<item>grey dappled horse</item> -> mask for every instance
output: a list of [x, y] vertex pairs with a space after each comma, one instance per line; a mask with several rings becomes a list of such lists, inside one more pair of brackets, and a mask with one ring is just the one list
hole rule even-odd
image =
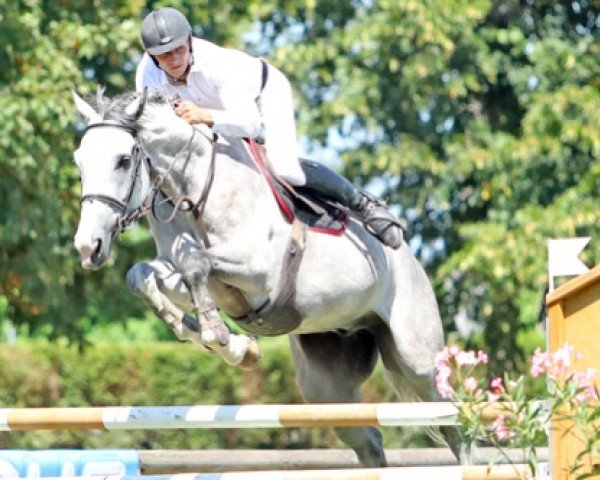
[[[200, 317], [210, 309], [210, 297], [233, 318], [265, 305], [279, 286], [283, 260], [293, 227], [283, 217], [266, 182], [258, 172], [241, 138], [219, 138], [215, 144], [210, 130], [191, 126], [178, 117], [165, 99], [131, 93], [109, 100], [99, 94], [93, 106], [74, 94], [76, 106], [88, 125], [74, 158], [81, 174], [82, 192], [81, 216], [75, 240], [84, 268], [100, 268], [108, 258], [113, 240], [126, 216], [135, 216], [146, 204], [155, 181], [169, 197], [200, 199], [214, 152], [214, 180], [202, 210], [210, 247], [206, 249], [197, 221], [191, 213], [173, 210], [170, 204], [158, 204], [158, 217], [173, 214], [172, 220], [165, 224], [148, 215], [158, 254], [154, 260], [135, 265], [128, 274], [128, 285], [155, 309], [181, 339], [191, 340], [221, 356], [233, 366], [257, 357], [256, 342], [245, 335], [231, 335], [226, 343], [202, 337], [202, 328], [189, 313], [195, 311]], [[401, 400], [440, 401], [434, 385], [434, 355], [443, 348], [443, 334], [437, 304], [427, 276], [406, 245], [395, 251], [384, 246], [353, 219], [341, 238], [307, 231], [303, 240], [305, 251], [297, 273], [294, 297], [280, 310], [282, 326], [277, 326], [277, 315], [262, 324], [261, 319], [237, 320], [240, 328], [255, 334], [289, 333], [297, 379], [304, 398], [312, 402], [360, 402], [360, 385], [371, 375], [379, 355], [391, 384]], [[382, 466], [386, 463], [379, 430], [370, 428], [336, 428], [337, 435], [356, 452], [363, 465]], [[469, 459], [454, 428], [444, 427], [442, 432], [456, 456], [466, 463]], [[149, 160], [137, 151], [139, 145]]]

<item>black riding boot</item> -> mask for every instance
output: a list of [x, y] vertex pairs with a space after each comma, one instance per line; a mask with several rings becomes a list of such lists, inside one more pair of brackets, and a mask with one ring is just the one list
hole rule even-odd
[[366, 229], [386, 245], [396, 249], [400, 247], [403, 241], [403, 226], [401, 222], [388, 208], [383, 202], [379, 201], [354, 185], [347, 179], [320, 163], [301, 159], [301, 165], [306, 177], [306, 183], [303, 187], [313, 190], [321, 196], [327, 197], [339, 203], [350, 210], [352, 214], [362, 221]]

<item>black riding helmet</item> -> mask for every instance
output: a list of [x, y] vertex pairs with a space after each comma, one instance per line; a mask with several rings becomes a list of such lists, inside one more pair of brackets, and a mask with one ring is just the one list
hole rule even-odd
[[173, 50], [186, 43], [190, 39], [192, 32], [191, 25], [185, 16], [179, 10], [169, 7], [165, 7], [153, 11], [145, 17], [142, 23], [141, 30], [142, 41], [145, 49], [151, 56], [158, 55]]

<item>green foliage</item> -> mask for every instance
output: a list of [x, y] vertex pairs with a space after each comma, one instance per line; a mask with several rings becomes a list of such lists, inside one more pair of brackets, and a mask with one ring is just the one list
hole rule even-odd
[[[434, 283], [448, 333], [458, 336], [455, 318], [466, 317], [477, 326], [465, 343], [488, 348], [498, 369], [522, 368], [524, 356], [542, 341], [538, 326], [546, 283], [545, 239], [554, 236], [593, 235], [598, 225], [597, 191], [600, 178], [600, 52], [597, 2], [490, 0], [344, 0], [308, 1], [287, 0], [171, 1], [113, 0], [91, 3], [80, 0], [7, 0], [0, 4], [0, 67], [0, 286], [0, 321], [9, 320], [32, 334], [84, 340], [93, 327], [149, 317], [142, 304], [128, 293], [122, 277], [133, 262], [153, 255], [152, 241], [139, 230], [120, 239], [112, 265], [96, 273], [82, 272], [70, 243], [77, 223], [79, 182], [69, 160], [79, 138], [78, 122], [70, 96], [71, 88], [83, 93], [105, 84], [109, 94], [133, 88], [133, 71], [141, 53], [138, 32], [140, 21], [152, 7], [171, 5], [186, 11], [197, 34], [217, 42], [264, 55], [288, 74], [297, 90], [299, 128], [314, 147], [326, 147], [337, 153], [345, 175], [385, 196], [408, 219], [410, 244], [424, 263]], [[598, 243], [594, 241], [585, 259], [592, 265], [598, 260]]]
[[[7, 300], [9, 306], [2, 318], [27, 327], [30, 332], [42, 331], [52, 337], [65, 336], [82, 339], [84, 335], [82, 317], [95, 322], [100, 318], [123, 317], [123, 305], [130, 305], [122, 279], [128, 257], [126, 247], [116, 270], [108, 269], [92, 278], [82, 272], [71, 244], [77, 219], [79, 184], [75, 169], [70, 162], [76, 143], [76, 118], [70, 93], [73, 88], [84, 92], [92, 87], [83, 77], [107, 84], [112, 91], [126, 87], [123, 65], [136, 49], [137, 23], [127, 18], [138, 12], [130, 8], [127, 2], [103, 2], [101, 7], [90, 10], [88, 2], [49, 2], [9, 0], [0, 4], [0, 16], [3, 26], [0, 36], [3, 48], [0, 58], [0, 191], [0, 201], [3, 207], [0, 213], [0, 295]], [[129, 311], [131, 315], [136, 313], [135, 304]], [[144, 248], [143, 242], [136, 249]]]
[[[279, 39], [296, 33], [293, 41], [275, 50], [272, 57], [293, 79], [300, 93], [302, 131], [340, 153], [345, 174], [363, 184], [378, 188], [409, 220], [409, 238], [434, 280], [448, 332], [456, 328], [454, 319], [464, 315], [482, 330], [466, 342], [475, 346], [486, 345], [498, 370], [522, 368], [524, 355], [543, 337], [535, 334], [542, 316], [546, 282], [546, 238], [594, 234], [598, 225], [598, 161], [600, 160], [600, 52], [597, 2], [433, 1], [316, 2], [306, 5], [304, 29], [293, 29], [290, 19], [272, 37]], [[595, 241], [586, 259], [593, 264], [597, 261], [597, 245]], [[314, 17], [309, 16], [308, 5], [314, 6]], [[300, 18], [291, 7], [288, 14]]]

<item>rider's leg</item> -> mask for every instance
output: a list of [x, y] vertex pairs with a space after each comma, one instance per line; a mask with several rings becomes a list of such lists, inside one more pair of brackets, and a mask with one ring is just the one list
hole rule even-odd
[[295, 111], [291, 85], [283, 73], [273, 66], [269, 66], [269, 72], [268, 79], [259, 101], [259, 106], [265, 131], [265, 146], [267, 157], [272, 167], [279, 176], [291, 184], [297, 186], [302, 185], [305, 180], [303, 171], [299, 163], [300, 153], [297, 139], [295, 119]]
[[384, 205], [357, 188], [343, 177], [321, 164], [314, 162], [304, 162], [299, 166], [299, 150], [297, 142], [291, 86], [285, 76], [273, 66], [269, 66], [269, 76], [260, 98], [259, 104], [265, 129], [266, 148], [267, 156], [275, 172], [283, 179], [295, 186], [303, 186], [313, 189], [319, 194], [331, 198], [349, 209], [365, 224], [366, 228], [384, 243], [394, 248], [399, 248], [402, 243], [403, 235], [400, 222]]
[[367, 229], [385, 244], [395, 249], [400, 247], [403, 241], [403, 234], [402, 223], [388, 208], [383, 202], [377, 200], [363, 190], [358, 188], [344, 177], [318, 162], [302, 160], [301, 164], [307, 181], [302, 187], [310, 188], [320, 195], [333, 199], [349, 209], [358, 219], [362, 221]]

